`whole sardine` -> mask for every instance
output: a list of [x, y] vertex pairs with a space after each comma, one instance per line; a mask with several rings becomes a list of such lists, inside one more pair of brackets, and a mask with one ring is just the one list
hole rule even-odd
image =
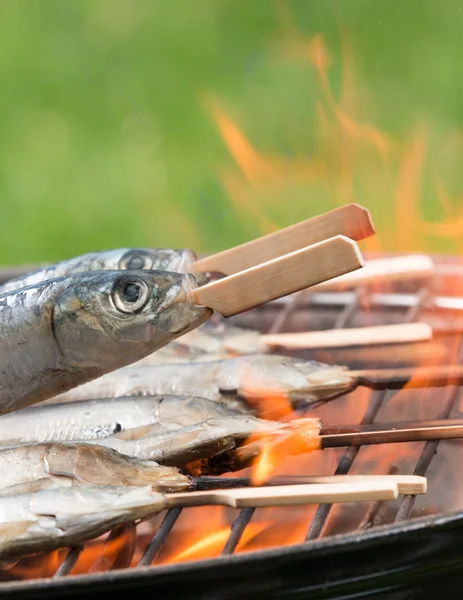
[[[125, 455], [158, 462], [162, 464], [183, 467], [193, 462], [203, 461], [203, 474], [212, 470], [205, 466], [209, 463], [215, 463], [214, 471], [216, 474], [232, 470], [230, 465], [225, 459], [216, 462], [215, 458], [239, 446], [252, 436], [270, 437], [282, 435], [299, 427], [304, 424], [304, 437], [317, 439], [322, 423], [319, 419], [301, 419], [286, 423], [264, 420], [252, 416], [241, 415], [213, 419], [171, 431], [150, 434], [150, 427], [127, 430], [101, 440], [97, 444], [112, 448]], [[234, 469], [241, 468], [241, 465], [234, 465]], [[223, 471], [219, 469], [223, 466]]]
[[192, 484], [187, 477], [179, 473], [177, 469], [158, 465], [153, 462], [125, 456], [110, 448], [86, 444], [35, 444], [26, 446], [0, 451], [0, 495], [30, 492], [41, 488], [54, 487], [69, 487], [76, 484], [107, 486], [143, 486], [150, 485], [160, 491], [166, 492], [186, 490]]
[[171, 342], [160, 351], [152, 354], [137, 362], [136, 366], [196, 361], [200, 362], [225, 359], [243, 355], [262, 354], [267, 352], [268, 348], [261, 340], [261, 333], [254, 330], [237, 328], [230, 325], [216, 314], [214, 318], [214, 324], [210, 321], [196, 329]]
[[225, 417], [237, 413], [226, 404], [216, 401], [194, 397], [162, 396], [147, 396], [143, 397], [99, 399], [60, 404], [42, 405], [33, 406], [19, 411], [0, 416], [0, 447], [14, 447], [31, 443], [84, 441], [101, 439], [127, 429], [132, 429], [137, 427], [158, 425], [159, 432], [176, 427], [180, 428], [215, 417]]
[[191, 300], [191, 294], [197, 283], [193, 276], [161, 271], [99, 271], [50, 280], [0, 296], [0, 415], [41, 401], [143, 358], [182, 334], [202, 324], [212, 313], [211, 309], [195, 306]]
[[165, 508], [167, 503], [165, 496], [148, 486], [138, 487], [101, 487], [81, 486], [77, 487], [43, 490], [32, 493], [0, 497], [0, 566], [4, 568], [13, 565], [21, 557], [39, 552], [51, 551], [59, 548], [75, 546], [95, 538], [117, 526], [152, 516]]
[[196, 254], [188, 249], [124, 248], [94, 252], [72, 258], [50, 265], [8, 281], [0, 286], [0, 294], [13, 291], [51, 279], [67, 276], [79, 272], [110, 270], [160, 270], [183, 273], [190, 273], [192, 264], [196, 261]]
[[228, 398], [241, 398], [253, 403], [262, 398], [280, 394], [284, 395], [295, 404], [329, 398], [346, 392], [352, 389], [356, 383], [354, 378], [350, 376], [347, 367], [331, 365], [301, 359], [275, 355], [251, 355], [227, 360], [145, 366], [134, 366], [121, 369], [70, 391], [55, 398], [56, 403], [97, 398], [109, 398], [127, 396], [165, 394], [201, 396], [213, 400], [224, 400]]

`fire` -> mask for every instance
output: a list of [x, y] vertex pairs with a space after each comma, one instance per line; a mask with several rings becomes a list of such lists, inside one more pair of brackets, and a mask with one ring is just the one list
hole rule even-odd
[[254, 485], [258, 485], [262, 484], [269, 479], [269, 478], [274, 472], [278, 460], [273, 449], [269, 445], [265, 445], [262, 450], [252, 469], [252, 481]]
[[[417, 124], [409, 140], [397, 139], [368, 122], [368, 115], [373, 113], [373, 103], [365, 91], [360, 98], [355, 83], [352, 45], [343, 37], [344, 59], [340, 93], [336, 94], [331, 83], [332, 58], [323, 37], [319, 35], [310, 40], [301, 39], [290, 25], [284, 31], [276, 57], [277, 61], [299, 61], [315, 76], [320, 88], [315, 98], [307, 98], [318, 117], [313, 130], [306, 133], [316, 148], [309, 158], [274, 155], [262, 150], [240, 126], [224, 103], [208, 98], [207, 105], [223, 141], [235, 163], [234, 167], [219, 168], [219, 178], [239, 216], [248, 223], [250, 218], [263, 234], [276, 230], [278, 210], [315, 214], [334, 205], [355, 201], [369, 207], [368, 198], [375, 198], [377, 235], [361, 243], [366, 250], [406, 251], [432, 247], [434, 238], [446, 238], [451, 249], [462, 250], [463, 214], [455, 209], [443, 182], [437, 173], [433, 173], [432, 189], [446, 218], [436, 225], [423, 219], [421, 204], [429, 159], [431, 131], [423, 124]], [[330, 475], [334, 473], [345, 449], [321, 450], [314, 426], [302, 425], [278, 439], [253, 436], [247, 446], [258, 446], [259, 452], [252, 466], [233, 476], [250, 477], [257, 486], [275, 477], [302, 475]], [[156, 564], [177, 563], [220, 555], [238, 511], [219, 507], [184, 509]], [[236, 553], [302, 542], [317, 506], [263, 509], [247, 527]], [[402, 472], [412, 472], [424, 443], [362, 447], [350, 472], [354, 474], [383, 474], [394, 465]], [[430, 346], [339, 350], [335, 357], [361, 361], [367, 357], [373, 361], [410, 361], [431, 366], [453, 358], [458, 350], [436, 340]], [[411, 402], [406, 388], [396, 393], [387, 393], [375, 420], [380, 423], [435, 418], [441, 409], [434, 396]], [[325, 426], [359, 423], [364, 416], [371, 398], [371, 390], [360, 388], [349, 395], [327, 403], [306, 416], [319, 417]], [[73, 574], [108, 569], [124, 549], [134, 543], [133, 531], [127, 530], [114, 539], [101, 539], [88, 546], [72, 570]], [[52, 575], [65, 556], [65, 550], [23, 561], [8, 572], [12, 578]], [[287, 421], [295, 417], [289, 396], [280, 392], [267, 395], [255, 403], [259, 416]], [[338, 505], [333, 507], [325, 533], [341, 532], [346, 520], [359, 517], [354, 506]], [[200, 247], [200, 240], [183, 215], [174, 214], [185, 233], [186, 245]], [[333, 354], [325, 350], [322, 360], [333, 363]], [[143, 550], [137, 547], [135, 554], [138, 558]]]
[[[286, 223], [282, 222], [288, 213], [310, 216], [307, 211], [319, 212], [322, 205], [324, 209], [355, 200], [366, 206], [374, 199], [373, 212], [378, 234], [361, 243], [364, 249], [375, 251], [385, 248], [389, 251], [408, 251], [434, 247], [436, 239], [447, 238], [450, 249], [459, 251], [462, 247], [460, 239], [463, 228], [463, 215], [453, 207], [459, 205], [446, 194], [445, 185], [431, 160], [429, 142], [433, 133], [425, 123], [419, 122], [413, 126], [408, 140], [388, 133], [373, 123], [376, 113], [374, 99], [365, 87], [358, 85], [354, 60], [354, 44], [345, 32], [341, 30], [342, 68], [339, 92], [335, 92], [332, 71], [337, 66], [322, 35], [316, 35], [311, 39], [302, 38], [296, 25], [286, 13], [282, 20], [282, 30], [269, 59], [269, 67], [286, 63], [295, 64], [318, 82], [318, 90], [307, 102], [312, 103], [316, 117], [310, 124], [300, 123], [302, 128], [307, 127], [307, 137], [311, 151], [309, 158], [302, 159], [298, 156], [276, 155], [259, 149], [259, 145], [240, 125], [225, 101], [209, 93], [206, 105], [237, 168], [219, 168], [218, 175], [239, 217], [251, 222], [263, 233], [267, 233]], [[440, 222], [429, 222], [423, 217], [421, 205], [424, 196], [435, 198], [435, 208], [440, 211]], [[461, 152], [461, 140], [453, 133], [439, 142], [439, 148], [450, 148], [449, 153], [454, 156]], [[427, 177], [428, 169], [432, 169], [432, 177]]]
[[[171, 563], [183, 562], [191, 560], [197, 560], [220, 555], [227, 541], [230, 534], [230, 527], [225, 527], [211, 534], [196, 542], [170, 557], [167, 562]], [[247, 527], [238, 547], [238, 551], [246, 545], [246, 543], [256, 535], [268, 527], [268, 523], [263, 523], [255, 524], [251, 523]]]

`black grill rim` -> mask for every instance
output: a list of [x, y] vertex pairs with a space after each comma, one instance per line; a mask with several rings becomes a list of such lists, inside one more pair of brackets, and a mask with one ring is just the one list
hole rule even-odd
[[50, 597], [57, 598], [76, 598], [118, 590], [169, 592], [172, 597], [181, 597], [188, 588], [188, 598], [226, 600], [239, 597], [254, 598], [281, 598], [289, 595], [298, 599], [298, 592], [315, 594], [310, 598], [345, 598], [347, 593], [407, 589], [437, 577], [449, 579], [452, 573], [460, 573], [463, 562], [463, 512], [452, 512], [412, 519], [405, 522], [373, 527], [369, 530], [331, 536], [307, 543], [234, 555], [228, 555], [189, 563], [133, 568], [88, 575], [68, 575], [62, 578], [2, 583], [2, 598], [24, 599]]

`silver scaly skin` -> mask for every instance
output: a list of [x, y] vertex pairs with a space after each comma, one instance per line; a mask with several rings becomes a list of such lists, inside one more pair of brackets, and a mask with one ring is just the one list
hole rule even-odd
[[267, 353], [270, 349], [261, 340], [261, 332], [253, 330], [238, 328], [228, 324], [224, 318], [216, 314], [213, 322], [209, 321], [199, 328], [192, 331], [171, 343], [159, 352], [152, 354], [137, 362], [137, 366], [185, 362], [200, 362], [225, 359], [244, 355], [261, 354]]
[[[190, 273], [191, 267], [197, 257], [190, 249], [123, 248], [119, 249], [101, 251], [90, 253], [55, 263], [8, 281], [0, 286], [0, 294], [17, 290], [30, 285], [34, 285], [50, 279], [67, 276], [79, 272], [110, 270], [160, 270], [183, 273]], [[206, 276], [201, 276], [201, 283], [203, 283]]]
[[188, 426], [215, 417], [223, 417], [238, 414], [226, 405], [216, 401], [195, 397], [163, 396], [148, 396], [144, 397], [129, 397], [91, 400], [60, 404], [38, 405], [0, 416], [0, 448], [18, 447], [27, 444], [36, 444], [48, 442], [64, 442], [98, 440], [124, 430], [145, 426], [157, 425], [160, 433], [167, 428]]
[[51, 402], [65, 402], [98, 398], [110, 398], [127, 396], [163, 394], [200, 396], [212, 400], [230, 401], [235, 400], [244, 400], [254, 406], [259, 404], [259, 398], [267, 398], [274, 394], [283, 394], [295, 405], [326, 399], [348, 391], [355, 387], [356, 382], [345, 366], [329, 365], [312, 361], [276, 355], [257, 354], [249, 356], [213, 361], [143, 366], [131, 366], [112, 373], [54, 398]]
[[[147, 460], [152, 460], [165, 465], [172, 465], [182, 468], [195, 461], [202, 460], [206, 462], [231, 450], [242, 445], [252, 436], [257, 434], [262, 437], [273, 437], [286, 434], [304, 423], [305, 427], [304, 435], [311, 438], [318, 436], [322, 422], [318, 419], [297, 419], [288, 423], [259, 419], [250, 415], [237, 415], [224, 417], [211, 418], [199, 423], [184, 427], [173, 426], [171, 431], [158, 432], [156, 427], [142, 427], [126, 430], [98, 441], [98, 445], [112, 448], [125, 455]], [[242, 467], [238, 464], [236, 468]], [[231, 469], [227, 468], [223, 472]]]
[[135, 487], [106, 487], [80, 486], [76, 487], [42, 490], [29, 493], [0, 497], [0, 568], [12, 567], [21, 557], [40, 552], [46, 552], [65, 547], [72, 547], [96, 538], [117, 526], [153, 516], [164, 509], [168, 502], [163, 494], [152, 490], [151, 486]]
[[3, 475], [0, 481], [0, 496], [21, 493], [27, 493], [44, 489], [60, 487], [70, 487], [77, 484], [103, 486], [144, 486], [149, 485], [161, 492], [171, 492], [187, 490], [191, 485], [190, 479], [179, 473], [177, 468], [161, 466], [153, 462], [125, 456], [110, 448], [86, 444], [55, 444], [36, 444], [0, 451], [0, 471]]
[[167, 344], [172, 340], [204, 323], [213, 314], [211, 309], [194, 305], [192, 301], [192, 291], [198, 286], [194, 276], [162, 271], [126, 271], [87, 272], [50, 280], [0, 296], [0, 414], [5, 414], [45, 400], [116, 369], [132, 364]]

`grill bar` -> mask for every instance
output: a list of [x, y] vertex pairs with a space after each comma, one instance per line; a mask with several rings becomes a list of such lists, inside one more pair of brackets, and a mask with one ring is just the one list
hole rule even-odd
[[70, 572], [77, 562], [84, 548], [82, 544], [74, 547], [69, 550], [65, 558], [54, 574], [54, 578], [61, 577], [66, 575]]
[[[327, 440], [325, 447], [339, 447], [349, 444], [355, 444], [346, 449], [338, 463], [334, 475], [347, 475], [356, 460], [361, 446], [368, 442], [380, 444], [405, 441], [405, 434], [414, 441], [418, 439], [413, 432], [414, 428], [421, 431], [429, 429], [418, 438], [426, 441], [413, 473], [424, 477], [437, 451], [440, 439], [457, 437], [463, 429], [463, 420], [449, 420], [452, 411], [463, 395], [463, 388], [449, 389], [445, 408], [435, 420], [381, 424], [375, 421], [391, 390], [403, 388], [409, 381], [401, 364], [399, 369], [369, 371], [370, 376], [376, 374], [381, 380], [360, 383], [371, 388], [371, 397], [364, 416], [359, 425], [336, 427], [325, 427], [321, 433]], [[429, 287], [423, 287], [416, 293], [403, 293], [403, 287], [399, 284], [400, 293], [378, 293], [368, 286], [360, 287], [353, 291], [337, 292], [302, 292], [270, 304], [267, 316], [272, 315], [272, 324], [266, 333], [276, 333], [296, 318], [302, 310], [319, 307], [336, 309], [333, 328], [338, 329], [348, 327], [351, 322], [357, 323], [360, 314], [368, 316], [368, 310], [373, 307], [391, 309], [392, 319], [404, 317], [403, 322], [409, 323], [417, 320], [424, 311], [441, 311], [440, 319], [448, 318], [452, 311], [463, 311], [463, 298], [432, 294], [433, 281], [428, 280]], [[458, 357], [451, 376], [452, 368], [444, 365], [440, 376], [430, 368], [424, 368], [420, 379], [420, 369], [409, 369], [416, 387], [463, 385], [463, 338], [460, 338]], [[162, 522], [148, 544], [138, 566], [149, 566], [155, 562], [182, 512], [182, 506], [167, 510]], [[255, 512], [256, 508], [245, 508], [240, 510], [230, 529], [230, 533], [222, 551], [223, 556], [234, 554]], [[308, 529], [306, 540], [314, 540], [323, 536], [332, 509], [332, 504], [323, 504], [318, 507]], [[195, 490], [247, 486], [251, 485], [250, 478], [226, 478], [202, 477], [195, 481]], [[371, 503], [358, 528], [364, 530], [380, 524], [388, 504], [383, 501]], [[76, 564], [83, 549], [79, 546], [69, 550], [64, 560], [54, 574], [54, 578], [60, 578], [70, 573]], [[416, 497], [412, 495], [404, 495], [395, 518], [397, 522], [409, 519]], [[124, 568], [130, 564], [134, 552], [128, 543], [115, 558], [112, 568]], [[265, 485], [278, 485], [303, 483], [304, 476], [296, 475], [273, 479]], [[436, 319], [435, 332], [449, 332], [457, 339], [457, 334], [463, 327], [445, 327]], [[389, 474], [397, 473], [398, 469], [393, 464], [389, 469]], [[115, 529], [108, 538], [120, 534]], [[357, 374], [361, 380], [362, 375], [360, 370]], [[401, 371], [394, 377], [394, 371]]]
[[[332, 504], [322, 504], [317, 509], [309, 526], [306, 537], [307, 541], [316, 539], [320, 537], [324, 528], [332, 508]], [[367, 425], [373, 423], [387, 395], [386, 389], [373, 392], [371, 399], [361, 423], [363, 425]], [[336, 475], [348, 473], [358, 455], [360, 448], [359, 446], [352, 446], [345, 451], [339, 462], [335, 471]], [[416, 304], [410, 308], [406, 315], [405, 322], [412, 322], [418, 318], [421, 305], [427, 295], [427, 293], [421, 289], [417, 296]], [[353, 317], [355, 311], [352, 311], [349, 317]], [[347, 325], [345, 320], [343, 326]]]
[[256, 509], [252, 507], [242, 509], [232, 525], [230, 535], [223, 549], [222, 554], [232, 554], [238, 545], [247, 526], [252, 518]]
[[[413, 474], [424, 476], [438, 450], [439, 440], [429, 440], [426, 444], [419, 458]], [[455, 387], [449, 391], [449, 396], [446, 405], [439, 416], [442, 420], [449, 417], [453, 409], [462, 397], [462, 388]], [[408, 519], [413, 508], [416, 498], [415, 496], [405, 495], [402, 500], [395, 520], [398, 522]], [[457, 359], [459, 365], [463, 360], [463, 338], [461, 338]]]
[[142, 557], [139, 562], [139, 566], [147, 566], [151, 564], [158, 555], [164, 544], [169, 534], [180, 516], [183, 507], [176, 507], [168, 510], [160, 526], [149, 543]]

